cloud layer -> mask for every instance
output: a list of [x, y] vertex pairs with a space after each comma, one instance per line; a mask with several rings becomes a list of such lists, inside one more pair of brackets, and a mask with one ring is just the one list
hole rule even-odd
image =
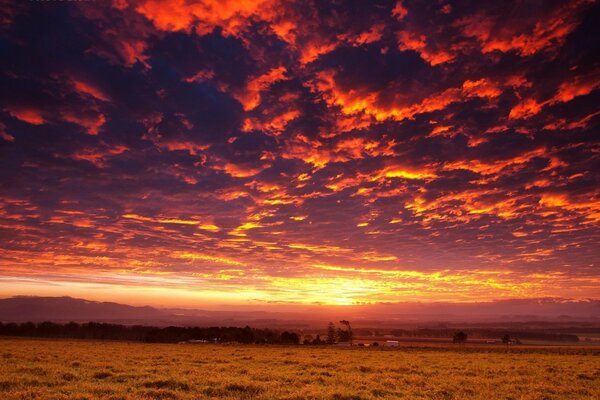
[[144, 293], [150, 299], [178, 298], [221, 303], [276, 302], [347, 304], [416, 300], [457, 301], [556, 296], [575, 298], [600, 297], [599, 234], [600, 211], [598, 125], [600, 118], [600, 71], [595, 24], [600, 15], [597, 1], [516, 2], [432, 1], [198, 1], [114, 0], [110, 2], [17, 2], [6, 7], [1, 18], [0, 199], [0, 294], [97, 290], [105, 294]]

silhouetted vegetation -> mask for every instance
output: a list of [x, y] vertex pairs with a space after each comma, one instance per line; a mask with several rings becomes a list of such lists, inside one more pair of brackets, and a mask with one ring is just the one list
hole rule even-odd
[[243, 328], [237, 327], [177, 327], [173, 326], [164, 328], [144, 326], [129, 326], [114, 324], [89, 322], [81, 324], [75, 323], [61, 324], [49, 322], [35, 323], [30, 322], [21, 324], [13, 323], [0, 323], [0, 335], [20, 337], [87, 339], [116, 340], [139, 341], [153, 343], [174, 343], [190, 341], [204, 341], [222, 343], [228, 342], [264, 344], [299, 344], [298, 334], [285, 331], [281, 333], [265, 329], [257, 329], [247, 326]]
[[[578, 342], [579, 338], [576, 334], [557, 332], [553, 332], [534, 330], [513, 330], [485, 328], [473, 328], [462, 331], [472, 338], [485, 338], [496, 339], [500, 336], [501, 337], [505, 334], [513, 338], [518, 338], [522, 340], [557, 341], [560, 342]], [[443, 328], [423, 328], [414, 330], [404, 329], [394, 329], [390, 332], [394, 337], [434, 338], [453, 337], [455, 330]], [[593, 329], [588, 329], [589, 332], [598, 333]], [[582, 333], [585, 330], [581, 329]]]
[[461, 331], [457, 332], [453, 335], [453, 343], [462, 344], [466, 343], [468, 336], [467, 334]]
[[316, 335], [315, 339], [312, 340], [311, 344], [316, 345], [321, 345], [326, 343], [320, 338], [320, 335]]
[[331, 321], [328, 325], [327, 332], [327, 338], [326, 340], [327, 344], [334, 344], [336, 341], [337, 333], [334, 325]]
[[280, 343], [285, 344], [299, 344], [300, 340], [299, 341], [299, 337], [296, 333], [292, 333], [285, 331], [280, 335]]
[[352, 337], [349, 331], [338, 328], [336, 332], [337, 341], [340, 342], [351, 342]]
[[338, 332], [338, 340], [341, 342], [348, 342], [352, 343], [353, 335], [352, 329], [349, 321], [345, 320], [341, 320], [340, 323], [346, 326], [346, 330], [339, 329]]

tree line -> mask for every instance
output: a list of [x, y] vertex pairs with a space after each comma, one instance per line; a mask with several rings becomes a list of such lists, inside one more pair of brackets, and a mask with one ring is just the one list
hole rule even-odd
[[25, 323], [0, 323], [0, 336], [56, 338], [114, 340], [137, 341], [153, 343], [176, 343], [197, 340], [203, 340], [220, 343], [233, 342], [252, 344], [299, 344], [300, 338], [296, 333], [285, 331], [281, 332], [265, 329], [257, 329], [247, 326], [243, 328], [237, 327], [178, 327], [172, 326], [163, 328], [147, 326], [128, 326], [116, 324], [90, 322], [79, 324], [74, 322], [63, 324], [48, 322], [36, 323], [29, 322]]
[[[35, 323], [31, 322], [21, 323], [0, 323], [0, 336], [58, 338], [138, 341], [153, 343], [174, 343], [192, 341], [206, 341], [220, 343], [234, 342], [249, 344], [300, 344], [300, 338], [298, 334], [293, 332], [245, 327], [157, 327], [137, 325], [131, 326], [117, 324], [89, 322], [80, 324], [73, 322], [64, 324], [49, 322]], [[329, 323], [325, 337], [304, 335], [303, 345], [320, 345], [340, 343], [352, 343], [354, 336], [349, 321], [339, 321], [346, 329], [337, 328], [333, 323]], [[516, 344], [520, 343], [519, 339], [550, 340], [566, 342], [575, 342], [579, 341], [578, 335], [568, 334], [533, 332], [505, 332], [501, 339], [504, 344]], [[435, 330], [423, 329], [421, 337], [437, 337], [448, 336], [452, 338], [453, 343], [465, 343], [469, 337], [498, 337], [498, 331], [472, 331], [468, 333], [448, 330]], [[391, 332], [394, 336], [408, 336], [400, 334], [399, 329]]]
[[308, 345], [320, 345], [327, 344], [332, 345], [332, 344], [344, 342], [352, 344], [353, 337], [354, 337], [350, 322], [346, 320], [339, 321], [346, 329], [336, 328], [333, 322], [329, 322], [327, 329], [326, 337], [323, 339], [321, 339], [320, 335], [316, 335], [313, 339], [312, 335], [305, 335], [303, 342], [303, 344]]
[[[496, 338], [503, 335], [509, 335], [510, 337], [531, 340], [555, 341], [560, 342], [578, 342], [579, 338], [576, 334], [555, 333], [532, 331], [524, 331], [500, 329], [483, 329], [478, 328], [467, 330], [468, 335], [473, 338]], [[398, 337], [453, 337], [457, 332], [452, 329], [440, 329], [420, 328], [422, 329], [411, 330], [395, 329], [391, 331], [391, 335]]]

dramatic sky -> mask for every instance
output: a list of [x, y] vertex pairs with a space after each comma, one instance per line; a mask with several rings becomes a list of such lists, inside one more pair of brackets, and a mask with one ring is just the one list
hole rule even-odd
[[352, 304], [413, 301], [460, 301], [554, 297], [578, 299], [600, 298], [600, 57], [600, 7], [596, 1], [369, 1], [100, 0], [94, 1], [3, 1], [0, 26], [0, 294], [71, 295], [136, 303], [194, 305], [296, 303]]

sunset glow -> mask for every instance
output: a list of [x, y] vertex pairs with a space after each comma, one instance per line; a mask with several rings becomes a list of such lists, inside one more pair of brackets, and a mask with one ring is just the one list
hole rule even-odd
[[600, 68], [597, 49], [600, 8], [595, 0], [520, 3], [401, 1], [325, 2], [311, 1], [116, 0], [83, 2], [15, 2], [5, 8], [0, 25], [2, 49], [0, 127], [0, 297], [19, 295], [66, 295], [139, 304], [210, 307], [245, 305], [348, 305], [405, 302], [464, 302], [547, 297], [578, 299], [600, 298], [600, 193], [599, 176]]

